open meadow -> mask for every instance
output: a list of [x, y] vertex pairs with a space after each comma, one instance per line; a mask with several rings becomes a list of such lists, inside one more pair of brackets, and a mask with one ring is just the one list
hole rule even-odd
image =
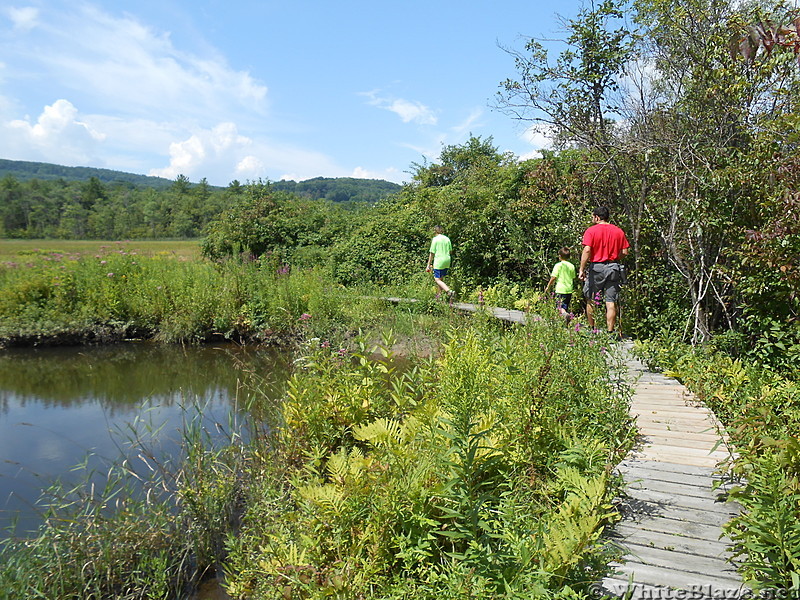
[[171, 256], [188, 259], [195, 259], [200, 257], [200, 241], [195, 239], [183, 240], [145, 240], [123, 241], [81, 240], [44, 240], [0, 239], [0, 262], [17, 262], [29, 256], [38, 256], [50, 254], [91, 255], [116, 251], [133, 252], [145, 256]]

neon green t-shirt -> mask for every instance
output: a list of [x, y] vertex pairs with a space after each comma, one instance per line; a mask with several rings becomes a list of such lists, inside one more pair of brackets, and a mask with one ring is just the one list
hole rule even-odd
[[562, 260], [555, 265], [551, 273], [551, 277], [556, 277], [555, 288], [555, 293], [564, 294], [571, 294], [574, 289], [574, 280], [576, 276], [576, 271], [575, 267], [571, 262]]
[[434, 254], [434, 258], [432, 267], [435, 269], [442, 269], [449, 268], [451, 263], [451, 259], [450, 255], [452, 248], [450, 239], [446, 236], [442, 234], [437, 234], [432, 240], [429, 252]]

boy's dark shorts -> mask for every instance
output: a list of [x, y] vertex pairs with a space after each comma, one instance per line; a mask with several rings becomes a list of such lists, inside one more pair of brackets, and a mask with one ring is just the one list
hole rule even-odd
[[569, 312], [569, 307], [572, 296], [572, 294], [555, 293], [556, 307], [558, 309], [562, 309], [567, 312]]
[[446, 268], [442, 269], [433, 269], [433, 274], [434, 278], [438, 279], [442, 279], [444, 277], [448, 274], [448, 270], [449, 269]]
[[603, 291], [605, 302], [619, 302], [620, 287], [625, 281], [623, 266], [615, 262], [610, 263], [592, 263], [587, 273], [583, 289], [584, 297], [592, 301], [596, 295]]

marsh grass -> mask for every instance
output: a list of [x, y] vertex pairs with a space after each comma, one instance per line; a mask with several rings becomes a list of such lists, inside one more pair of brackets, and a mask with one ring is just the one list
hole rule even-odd
[[136, 253], [143, 256], [161, 256], [195, 260], [200, 257], [200, 240], [105, 241], [89, 240], [40, 240], [0, 239], [0, 263], [20, 261], [39, 255], [57, 254], [70, 255], [86, 255], [105, 254], [110, 249]]

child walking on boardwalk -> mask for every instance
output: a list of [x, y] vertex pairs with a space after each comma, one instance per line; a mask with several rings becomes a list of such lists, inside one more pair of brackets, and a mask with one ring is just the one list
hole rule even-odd
[[454, 296], [454, 291], [449, 288], [443, 279], [447, 274], [451, 263], [451, 255], [452, 247], [450, 239], [445, 235], [442, 227], [438, 225], [434, 229], [435, 236], [432, 240], [430, 247], [426, 270], [428, 272], [433, 272], [434, 280], [437, 286], [451, 298]]
[[576, 270], [574, 265], [568, 260], [571, 254], [569, 248], [563, 246], [559, 251], [559, 262], [555, 264], [552, 270], [550, 279], [544, 293], [548, 293], [554, 282], [555, 284], [555, 291], [556, 307], [562, 317], [569, 318], [569, 307], [574, 287], [574, 281], [576, 277]]

